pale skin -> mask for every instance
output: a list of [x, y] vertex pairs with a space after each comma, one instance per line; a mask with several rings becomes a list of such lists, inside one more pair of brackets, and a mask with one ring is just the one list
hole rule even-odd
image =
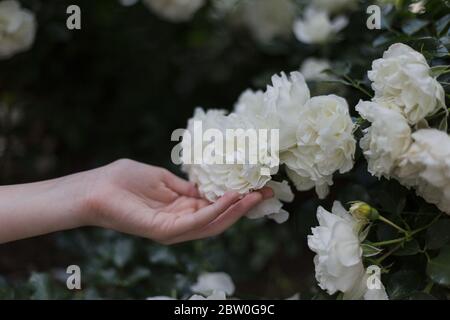
[[211, 203], [201, 197], [193, 184], [173, 174], [165, 169], [126, 159], [122, 159], [100, 168], [46, 181], [0, 187], [0, 243], [22, 239], [58, 231], [87, 226], [96, 226], [148, 238], [163, 244], [171, 244], [210, 237], [221, 233], [231, 226], [256, 205], [273, 196], [271, 188], [264, 188], [244, 196], [233, 192], [225, 194], [215, 202]]

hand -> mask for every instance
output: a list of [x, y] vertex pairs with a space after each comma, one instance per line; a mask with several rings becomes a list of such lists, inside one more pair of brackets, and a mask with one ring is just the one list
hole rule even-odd
[[200, 197], [195, 186], [164, 169], [128, 160], [120, 160], [101, 168], [86, 172], [86, 198], [85, 205], [82, 210], [87, 223], [149, 238], [164, 244], [169, 244], [208, 237], [219, 234], [228, 228], [251, 209], [262, 201], [273, 196], [272, 190], [267, 188], [248, 194], [243, 197], [237, 193], [227, 193], [213, 204]]

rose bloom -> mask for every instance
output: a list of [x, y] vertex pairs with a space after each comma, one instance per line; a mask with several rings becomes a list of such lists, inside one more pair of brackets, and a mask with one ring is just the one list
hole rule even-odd
[[389, 178], [399, 159], [402, 154], [407, 151], [411, 143], [411, 130], [405, 118], [397, 111], [383, 106], [375, 102], [360, 101], [355, 108], [363, 118], [371, 122], [371, 126], [365, 129], [363, 138], [360, 141], [360, 146], [368, 162], [368, 171], [373, 175], [379, 177], [383, 176]]
[[143, 0], [143, 3], [152, 11], [163, 18], [169, 21], [174, 22], [182, 22], [190, 20], [193, 16], [204, 4], [206, 0]]
[[314, 258], [315, 272], [319, 287], [326, 291], [330, 295], [334, 294], [338, 291], [344, 293], [343, 299], [388, 299], [381, 283], [381, 289], [375, 290], [369, 290], [367, 286], [367, 275], [363, 264], [362, 257], [363, 251], [360, 243], [361, 241], [359, 233], [360, 225], [356, 219], [350, 214], [345, 209], [340, 202], [335, 201], [333, 205], [331, 213], [319, 206], [317, 210], [317, 218], [319, 223], [318, 227], [312, 228], [312, 235], [308, 235], [308, 245], [311, 250], [317, 254]]
[[324, 71], [331, 68], [329, 61], [322, 59], [310, 58], [305, 59], [300, 68], [300, 72], [303, 74], [304, 78], [308, 81], [319, 81], [328, 80], [332, 78], [326, 73]]
[[279, 143], [281, 151], [286, 150], [296, 144], [296, 133], [300, 117], [301, 110], [310, 97], [310, 91], [302, 74], [298, 72], [291, 72], [288, 77], [283, 71], [280, 75], [276, 74], [272, 76], [272, 84], [268, 85], [265, 92], [246, 90], [240, 97], [235, 106], [235, 113], [240, 116], [248, 118], [260, 128], [279, 129]]
[[235, 290], [235, 286], [230, 276], [223, 272], [215, 272], [213, 273], [204, 273], [199, 276], [196, 283], [191, 286], [191, 290], [196, 293], [199, 293], [190, 297], [189, 300], [225, 300], [227, 296], [232, 296]]
[[368, 73], [368, 77], [372, 82], [372, 87], [375, 93], [375, 99], [380, 99], [384, 101], [386, 105], [392, 104], [398, 107], [404, 115], [410, 124], [415, 124], [429, 115], [434, 113], [440, 108], [445, 108], [444, 91], [442, 87], [436, 79], [430, 75], [430, 68], [424, 56], [407, 45], [401, 43], [397, 43], [390, 46], [384, 53], [382, 58], [373, 61], [372, 68]]
[[334, 202], [331, 214], [320, 206], [317, 210], [318, 227], [312, 228], [312, 235], [308, 235], [308, 245], [311, 250], [316, 253], [314, 260], [316, 276], [319, 286], [330, 294], [335, 294], [337, 291], [346, 292], [352, 289], [357, 283], [364, 273], [364, 267], [362, 261], [362, 250], [358, 235], [357, 222], [344, 208], [339, 202]]
[[293, 194], [289, 185], [287, 181], [278, 182], [274, 181], [270, 181], [265, 185], [273, 190], [274, 196], [272, 198], [265, 200], [254, 208], [248, 212], [246, 216], [251, 219], [255, 219], [260, 218], [266, 216], [266, 217], [274, 220], [278, 223], [283, 223], [288, 220], [289, 214], [286, 210], [282, 209], [283, 203], [281, 202], [292, 202], [294, 198], [294, 194]]
[[[192, 155], [188, 163], [183, 163], [183, 170], [189, 175], [189, 180], [197, 184], [201, 194], [210, 201], [214, 201], [228, 191], [234, 191], [244, 194], [254, 190], [260, 189], [271, 179], [271, 175], [261, 175], [261, 169], [265, 168], [272, 174], [277, 172], [278, 166], [269, 161], [265, 163], [258, 162], [263, 157], [258, 157], [258, 161], [256, 164], [249, 164], [249, 159], [241, 158], [246, 156], [249, 147], [244, 144], [234, 143], [234, 149], [228, 150], [226, 147], [227, 142], [223, 140], [223, 146], [222, 151], [218, 150], [219, 153], [213, 155], [205, 151], [207, 146], [213, 142], [213, 138], [207, 141], [202, 141], [202, 159], [197, 159], [193, 149], [194, 141], [194, 135], [193, 131], [194, 121], [201, 121], [203, 133], [209, 129], [219, 130], [226, 139], [226, 129], [256, 129], [249, 120], [242, 116], [238, 116], [235, 114], [226, 115], [225, 110], [209, 110], [206, 112], [199, 108], [194, 112], [194, 117], [189, 120], [187, 129], [192, 138], [192, 141], [184, 137], [182, 143], [183, 153]], [[258, 143], [261, 148], [257, 150], [260, 154], [267, 154], [268, 150], [262, 144]], [[233, 158], [235, 163], [224, 163], [227, 156]], [[213, 157], [217, 157], [223, 160], [222, 164], [215, 162]], [[200, 160], [201, 164], [196, 164], [196, 160]], [[239, 159], [243, 164], [236, 163]]]
[[413, 133], [412, 137], [414, 141], [408, 151], [402, 156], [396, 172], [397, 177], [401, 183], [409, 187], [414, 187], [418, 195], [422, 197], [428, 202], [434, 204], [441, 210], [450, 215], [450, 138], [447, 133], [434, 129], [422, 129]]
[[305, 11], [303, 18], [299, 18], [294, 22], [293, 27], [294, 34], [299, 41], [308, 44], [320, 44], [328, 42], [331, 38], [348, 25], [348, 19], [343, 16], [339, 16], [331, 20], [328, 13], [326, 11], [318, 10], [312, 7], [308, 7]]
[[285, 38], [290, 35], [295, 12], [295, 8], [291, 0], [247, 0], [245, 1], [238, 2], [237, 12], [241, 23], [248, 28], [254, 37], [259, 41], [263, 43], [267, 43], [277, 38]]
[[353, 166], [353, 161], [356, 143], [353, 133], [354, 126], [350, 117], [348, 105], [345, 99], [335, 95], [313, 97], [305, 104], [300, 113], [296, 131], [296, 145], [280, 154], [281, 163], [286, 164], [288, 174], [298, 190], [308, 190], [314, 187], [319, 198], [324, 198], [328, 193], [328, 186], [333, 184], [332, 177], [334, 172], [338, 171], [342, 173], [349, 171]]
[[33, 13], [26, 9], [20, 7], [19, 2], [12, 0], [0, 1], [0, 59], [4, 58], [8, 58], [15, 54], [29, 49], [33, 43], [36, 31], [36, 21]]

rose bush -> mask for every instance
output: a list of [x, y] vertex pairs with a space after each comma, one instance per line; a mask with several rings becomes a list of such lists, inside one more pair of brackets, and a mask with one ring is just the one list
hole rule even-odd
[[[295, 1], [286, 0], [198, 1], [78, 1], [82, 11], [82, 32], [67, 31], [63, 17], [70, 0], [51, 5], [38, 0], [0, 1], [0, 177], [2, 184], [38, 180], [92, 167], [124, 155], [177, 170], [181, 169], [170, 162], [170, 133], [177, 128], [192, 127], [194, 119], [223, 133], [227, 128], [280, 129], [280, 164], [272, 164], [267, 149], [257, 150], [267, 155], [251, 165], [184, 164], [183, 170], [208, 200], [214, 201], [229, 189], [244, 193], [269, 185], [276, 196], [262, 203], [221, 237], [168, 247], [153, 244], [144, 239], [98, 230], [80, 230], [0, 246], [0, 298], [175, 298], [179, 299], [282, 298], [293, 296], [304, 299], [449, 299], [450, 220], [448, 107], [449, 103], [449, 43], [450, 9], [446, 1], [380, 1], [381, 29], [367, 29], [367, 8], [373, 1], [333, 0]], [[79, 264], [83, 273], [83, 291], [69, 292], [65, 287], [65, 265]], [[227, 155], [238, 159], [246, 147], [239, 145]]]

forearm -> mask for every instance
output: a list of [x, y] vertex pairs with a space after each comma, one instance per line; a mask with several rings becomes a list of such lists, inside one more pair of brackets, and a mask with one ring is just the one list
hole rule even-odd
[[84, 183], [82, 175], [78, 174], [56, 179], [33, 183], [0, 187], [0, 243], [21, 239], [66, 229], [71, 229], [83, 225], [85, 221], [82, 208], [84, 195], [87, 187]]

